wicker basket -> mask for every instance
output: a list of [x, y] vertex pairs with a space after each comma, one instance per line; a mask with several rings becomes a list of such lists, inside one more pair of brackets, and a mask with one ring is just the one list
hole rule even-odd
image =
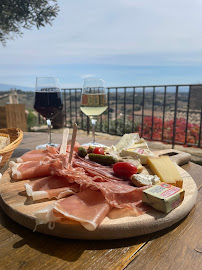
[[7, 163], [12, 155], [14, 150], [16, 149], [21, 142], [23, 137], [23, 133], [21, 129], [17, 128], [7, 128], [3, 129], [0, 129], [0, 133], [9, 134], [10, 138], [10, 144], [4, 148], [0, 150], [0, 156], [2, 156], [1, 160], [0, 167], [1, 168]]

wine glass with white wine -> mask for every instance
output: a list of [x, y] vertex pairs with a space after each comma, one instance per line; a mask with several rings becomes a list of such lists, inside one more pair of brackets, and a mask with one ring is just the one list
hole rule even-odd
[[80, 108], [82, 112], [90, 118], [92, 125], [92, 142], [84, 145], [87, 146], [91, 145], [95, 146], [105, 146], [103, 145], [95, 142], [95, 126], [98, 118], [101, 114], [105, 112], [108, 106], [107, 103], [107, 92], [105, 84], [105, 81], [101, 79], [87, 78], [84, 81], [84, 83], [81, 96], [81, 104]]

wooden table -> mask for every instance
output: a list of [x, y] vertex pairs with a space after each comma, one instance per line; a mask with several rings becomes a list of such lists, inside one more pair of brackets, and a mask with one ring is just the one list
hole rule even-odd
[[[61, 269], [93, 269], [125, 269], [129, 270], [148, 269], [193, 269], [202, 269], [202, 176], [202, 167], [190, 162], [182, 167], [192, 176], [196, 183], [199, 190], [197, 203], [188, 216], [181, 221], [171, 227], [158, 232], [142, 236], [127, 239], [115, 240], [95, 241], [63, 239], [34, 232], [18, 224], [11, 219], [0, 209], [0, 263], [0, 269]], [[45, 133], [24, 133], [24, 138], [21, 144], [15, 151], [12, 158], [13, 159], [27, 151], [34, 148], [40, 143], [46, 142], [47, 136]], [[99, 141], [109, 145], [117, 143], [113, 138], [110, 142], [109, 138], [99, 138]], [[53, 141], [60, 143], [62, 136], [61, 134], [53, 134]], [[81, 143], [91, 140], [90, 137], [81, 136], [76, 139]]]

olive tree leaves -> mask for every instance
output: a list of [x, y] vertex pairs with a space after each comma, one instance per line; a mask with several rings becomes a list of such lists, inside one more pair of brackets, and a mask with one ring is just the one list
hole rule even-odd
[[0, 9], [0, 41], [5, 47], [7, 41], [23, 35], [22, 28], [30, 29], [35, 25], [38, 29], [41, 27], [45, 27], [46, 24], [52, 25], [52, 22], [58, 14], [59, 10], [59, 7], [56, 0], [1, 0]]

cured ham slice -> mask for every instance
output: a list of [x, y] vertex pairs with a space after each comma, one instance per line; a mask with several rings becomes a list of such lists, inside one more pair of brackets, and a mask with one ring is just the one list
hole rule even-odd
[[82, 187], [100, 190], [108, 203], [113, 207], [120, 208], [128, 208], [133, 210], [137, 216], [142, 214], [145, 213], [146, 209], [149, 209], [142, 202], [142, 191], [147, 188], [148, 188], [148, 186], [137, 188], [117, 181], [117, 183], [113, 182], [96, 182], [92, 180], [88, 179], [90, 180], [84, 182], [79, 181]]
[[90, 231], [94, 231], [107, 215], [111, 208], [100, 191], [96, 191], [89, 189], [82, 190], [83, 191], [69, 197], [61, 200], [56, 203], [53, 208], [53, 212], [59, 213], [63, 215], [63, 217], [74, 220], [80, 222], [83, 227]]
[[68, 154], [64, 155], [65, 154], [59, 154], [56, 148], [52, 147], [48, 147], [47, 151], [47, 155], [44, 156], [41, 161], [39, 160], [31, 160], [20, 163], [16, 163], [12, 161], [10, 162], [9, 166], [11, 170], [12, 174], [12, 178], [15, 179], [20, 180], [47, 176], [52, 174], [51, 168], [53, 167], [57, 167], [58, 169], [58, 166], [65, 167], [67, 166], [68, 156]]
[[34, 213], [36, 220], [35, 227], [33, 231], [36, 231], [38, 225], [44, 224], [48, 224], [49, 229], [53, 229], [56, 221], [60, 222], [61, 221], [61, 217], [56, 217], [53, 213], [53, 211], [54, 203], [53, 203], [42, 209]]
[[65, 177], [53, 176], [49, 176], [47, 177], [41, 178], [25, 184], [26, 191], [28, 196], [32, 196], [33, 200], [38, 200], [48, 198], [48, 199], [55, 198], [59, 199], [66, 196], [77, 193], [78, 192], [80, 188], [78, 184], [74, 183], [69, 183]]
[[110, 211], [111, 207], [106, 201], [104, 197], [101, 192], [89, 189], [82, 190], [83, 191], [69, 197], [62, 199], [45, 209], [35, 213], [36, 219], [36, 224], [43, 224], [50, 223], [55, 221], [59, 221], [63, 223], [67, 220], [71, 220], [78, 221], [85, 228], [90, 231], [94, 231], [99, 225]]
[[84, 170], [92, 176], [98, 176], [98, 175], [105, 181], [115, 180], [118, 181], [122, 181], [122, 179], [115, 176], [113, 170], [113, 168], [109, 166], [104, 166], [79, 157], [78, 156], [74, 159], [73, 166], [76, 167], [80, 167], [84, 169]]
[[107, 201], [112, 207], [123, 208], [128, 208], [133, 209], [137, 216], [145, 212], [145, 208], [142, 203], [142, 191], [149, 187], [147, 186], [139, 188], [132, 186], [126, 181], [100, 181], [100, 175], [94, 177], [90, 176], [85, 173], [84, 169], [78, 167], [74, 168], [69, 164], [68, 169], [62, 168], [58, 169], [54, 166], [54, 173], [59, 175], [64, 176], [71, 182], [75, 182], [80, 185], [81, 189], [85, 189], [100, 190]]
[[[59, 149], [55, 147], [53, 147], [47, 146], [47, 149], [37, 149], [29, 151], [22, 155], [21, 157], [17, 158], [17, 163], [20, 163], [28, 161], [40, 161], [47, 160], [49, 158], [57, 158], [57, 157], [59, 154]], [[69, 152], [70, 148], [70, 146], [67, 146], [67, 152]]]
[[[61, 148], [47, 146], [47, 149], [42, 149], [32, 150], [27, 152], [21, 156], [22, 157], [17, 158], [17, 163], [20, 163], [30, 161], [42, 161], [51, 159], [55, 159], [59, 158], [64, 155], [59, 153], [59, 149]], [[70, 151], [71, 146], [69, 145], [67, 145], [66, 150], [67, 157]], [[75, 149], [78, 149], [78, 144], [79, 146], [78, 142], [77, 144], [74, 148], [74, 151], [73, 158], [76, 154]]]
[[[42, 161], [47, 160], [51, 158], [57, 158], [59, 155], [59, 149], [55, 147], [53, 147], [47, 146], [47, 149], [42, 149], [32, 150], [27, 152], [21, 156], [22, 157], [17, 158], [17, 163], [20, 163], [30, 161]], [[70, 146], [67, 146], [67, 151], [69, 151]]]
[[64, 162], [61, 161], [61, 160], [57, 160], [54, 162], [49, 162], [49, 167], [53, 175], [63, 176], [67, 178], [70, 183], [74, 183], [75, 182], [79, 184], [79, 185], [84, 182], [87, 181], [89, 180], [87, 179], [91, 179], [99, 181], [99, 176], [92, 177], [86, 174], [84, 169], [79, 167], [74, 168], [74, 167], [71, 166], [71, 164], [66, 164], [66, 166], [64, 166]]
[[46, 149], [37, 149], [39, 150], [34, 150], [27, 152], [21, 156], [22, 157], [17, 158], [17, 162], [20, 163], [28, 161], [43, 161], [46, 157], [47, 159], [48, 150]]
[[12, 161], [10, 161], [9, 166], [11, 170], [11, 174], [13, 179], [18, 180], [28, 179], [33, 178], [47, 176], [51, 174], [49, 167], [47, 164], [43, 164], [43, 162], [39, 161], [29, 161], [22, 163], [16, 163]]
[[[78, 152], [78, 147], [79, 149], [80, 145], [77, 141], [75, 141], [74, 148], [73, 148], [75, 152]], [[69, 140], [67, 143], [67, 148], [68, 146], [71, 147], [71, 144], [72, 140]]]
[[34, 200], [57, 198], [61, 199], [55, 202], [47, 208], [36, 213], [36, 225], [49, 223], [51, 225], [52, 222], [79, 222], [85, 228], [90, 231], [95, 230], [103, 220], [112, 208], [120, 209], [133, 210], [135, 216], [143, 214], [147, 209], [142, 202], [142, 191], [149, 186], [139, 188], [132, 186], [129, 181], [125, 181], [115, 176], [112, 167], [108, 166], [104, 166], [79, 157], [74, 150], [72, 161], [68, 163], [70, 152], [70, 146], [67, 145], [66, 151], [59, 151], [59, 148], [49, 147], [44, 150], [34, 150], [24, 154], [21, 158], [20, 163], [10, 162], [10, 166], [13, 179], [28, 179], [40, 177], [40, 179], [30, 181], [30, 183], [26, 183], [25, 185], [28, 196], [32, 196]]

